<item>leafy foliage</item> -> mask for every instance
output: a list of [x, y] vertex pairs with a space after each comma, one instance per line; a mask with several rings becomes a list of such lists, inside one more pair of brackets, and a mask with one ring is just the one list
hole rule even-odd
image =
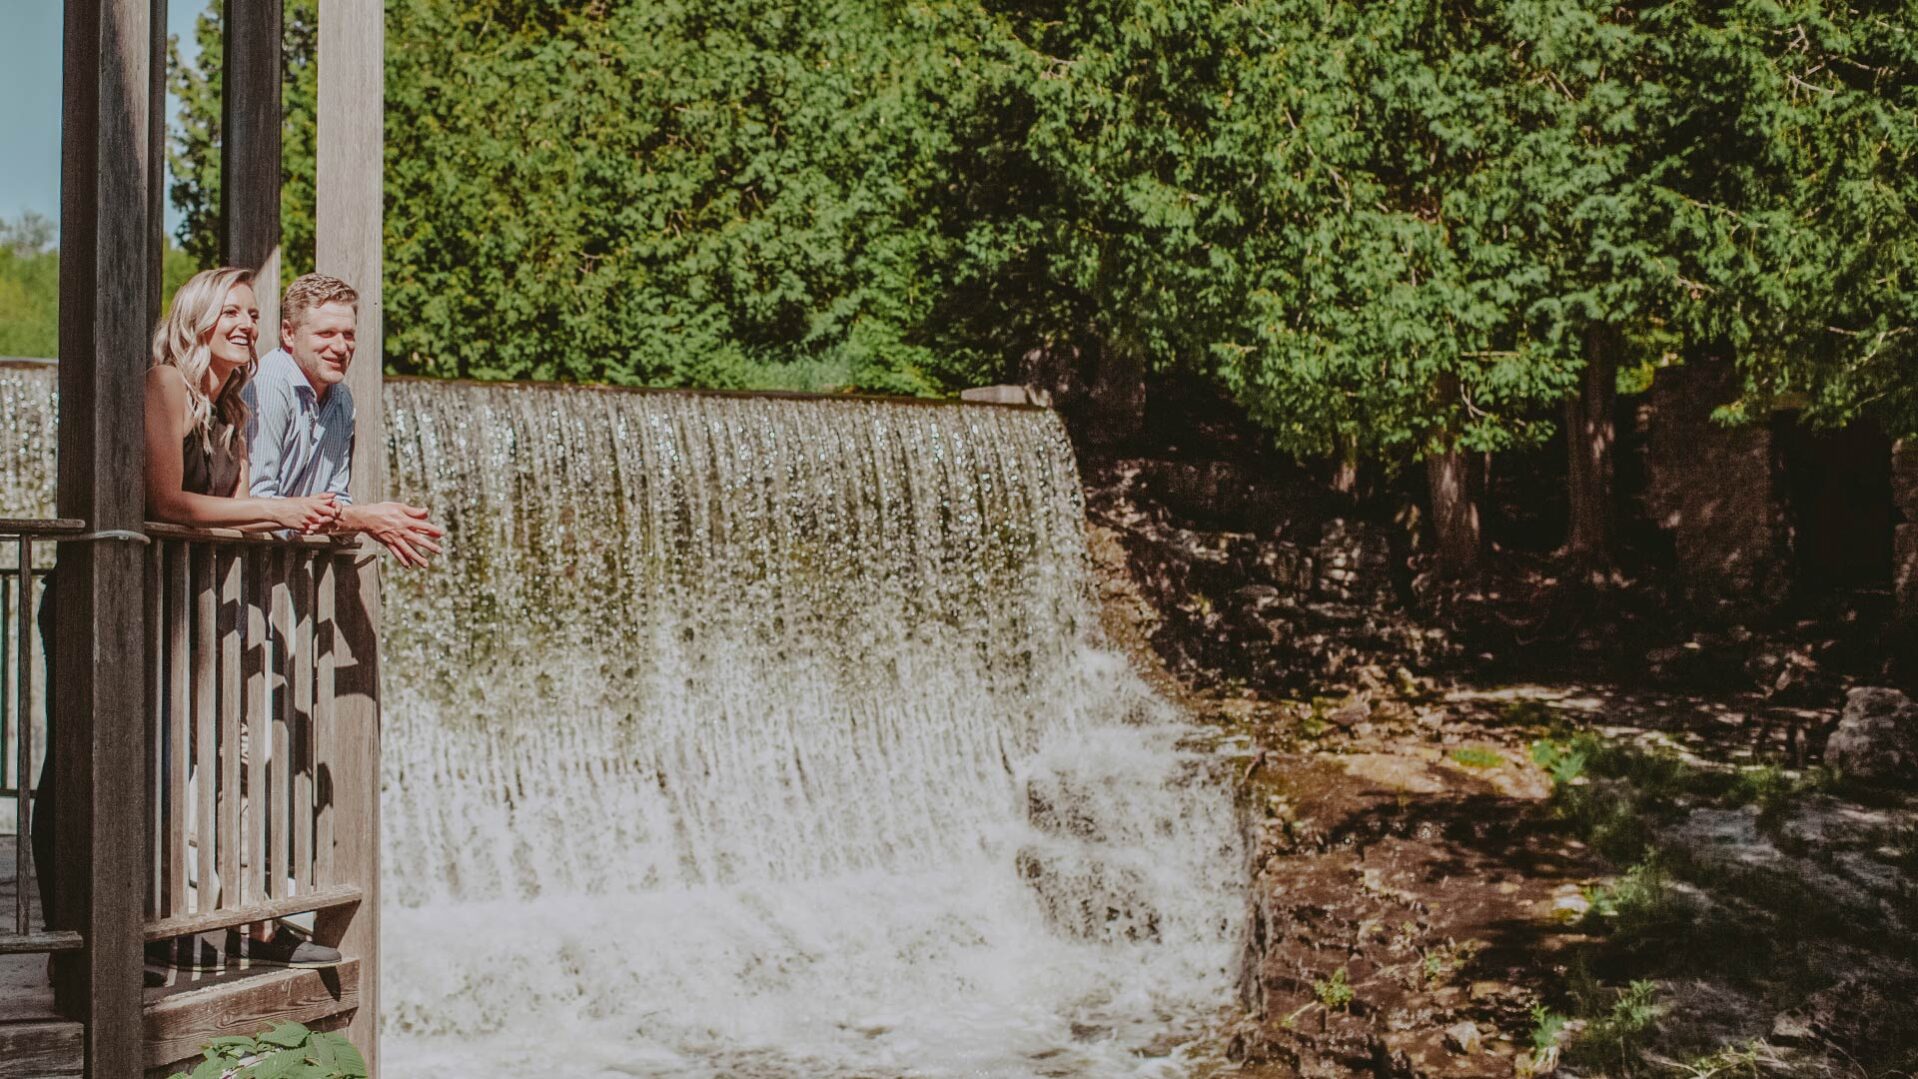
[[360, 1054], [341, 1034], [315, 1032], [298, 1023], [282, 1023], [254, 1037], [222, 1037], [207, 1043], [203, 1060], [189, 1073], [177, 1073], [171, 1079], [366, 1079], [368, 1068]]
[[51, 221], [29, 213], [14, 223], [0, 221], [0, 356], [29, 357], [54, 357], [58, 347], [58, 253], [53, 248], [54, 233]]
[[1673, 68], [1681, 76], [1674, 95], [1686, 108], [1676, 133], [1683, 171], [1669, 195], [1672, 227], [1683, 240], [1683, 278], [1699, 300], [1687, 312], [1687, 337], [1736, 358], [1748, 377], [1753, 400], [1734, 414], [1757, 416], [1769, 405], [1803, 405], [1809, 419], [1833, 424], [1872, 414], [1895, 433], [1918, 433], [1918, 199], [1918, 14], [1907, 2], [1840, 4], [1759, 0], [1720, 4], [1676, 1], [1659, 9], [1663, 25], [1680, 31]]
[[[0, 357], [57, 358], [59, 344], [59, 253], [54, 245], [55, 233], [51, 221], [29, 212], [14, 222], [0, 221]], [[163, 289], [168, 298], [198, 269], [191, 258], [169, 242], [163, 254]]]
[[[1189, 371], [1216, 380], [1294, 454], [1353, 453], [1391, 464], [1437, 450], [1496, 451], [1549, 437], [1556, 403], [1575, 390], [1595, 334], [1622, 343], [1614, 359], [1636, 387], [1662, 364], [1730, 357], [1748, 376], [1748, 415], [1784, 402], [1831, 422], [1871, 413], [1898, 430], [1918, 430], [1912, 342], [1918, 82], [1912, 10], [1894, 0], [1841, 7], [1797, 0], [1635, 2], [1258, 0], [1223, 6], [1182, 0], [843, 0], [563, 5], [533, 0], [395, 0], [387, 17], [386, 357], [395, 370], [453, 376], [930, 393], [1016, 375], [1035, 356], [1076, 356], [1101, 369]], [[218, 26], [201, 25], [201, 69], [175, 75], [187, 123], [173, 145], [186, 248], [203, 261], [217, 248]], [[311, 263], [314, 0], [287, 5], [286, 268]]]

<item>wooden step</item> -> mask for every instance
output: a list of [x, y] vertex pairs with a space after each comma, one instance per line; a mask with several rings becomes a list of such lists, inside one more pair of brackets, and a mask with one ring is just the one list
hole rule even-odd
[[147, 1069], [159, 1069], [201, 1057], [201, 1046], [217, 1037], [254, 1036], [284, 1021], [319, 1027], [329, 1018], [353, 1011], [359, 1006], [359, 961], [351, 958], [338, 967], [321, 970], [231, 968], [147, 992], [144, 1013], [145, 1061]]
[[84, 1067], [84, 1039], [81, 1024], [72, 1022], [48, 1021], [14, 1023], [0, 1022], [0, 1079], [64, 1079], [82, 1076]]

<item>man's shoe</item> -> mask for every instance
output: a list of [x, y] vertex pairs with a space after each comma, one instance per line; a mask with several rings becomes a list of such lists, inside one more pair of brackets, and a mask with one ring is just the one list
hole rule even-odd
[[308, 941], [280, 926], [271, 940], [261, 941], [229, 929], [226, 943], [228, 953], [233, 960], [256, 965], [281, 966], [308, 969], [334, 967], [344, 962], [341, 953], [335, 949]]
[[145, 956], [147, 962], [159, 966], [192, 971], [212, 971], [221, 969], [225, 965], [226, 957], [218, 939], [212, 934], [205, 933], [152, 942], [146, 945]]

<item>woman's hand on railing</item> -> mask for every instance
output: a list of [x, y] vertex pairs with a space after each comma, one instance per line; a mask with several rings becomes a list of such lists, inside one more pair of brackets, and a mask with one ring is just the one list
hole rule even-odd
[[316, 533], [330, 530], [338, 521], [341, 507], [332, 493], [311, 496], [260, 500], [269, 504], [275, 520], [284, 528], [303, 533]]

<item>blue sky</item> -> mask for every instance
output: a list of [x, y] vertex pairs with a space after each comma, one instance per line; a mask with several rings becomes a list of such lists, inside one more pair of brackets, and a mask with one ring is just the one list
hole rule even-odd
[[[11, 220], [30, 210], [57, 221], [59, 193], [61, 68], [63, 0], [0, 0], [0, 99], [9, 105], [0, 111], [0, 219]], [[169, 0], [168, 30], [180, 38], [184, 56], [190, 61], [197, 53], [191, 29], [196, 16], [207, 7], [205, 0]], [[169, 204], [166, 224], [170, 233], [177, 224], [179, 216]], [[169, 97], [170, 119], [178, 105]]]

